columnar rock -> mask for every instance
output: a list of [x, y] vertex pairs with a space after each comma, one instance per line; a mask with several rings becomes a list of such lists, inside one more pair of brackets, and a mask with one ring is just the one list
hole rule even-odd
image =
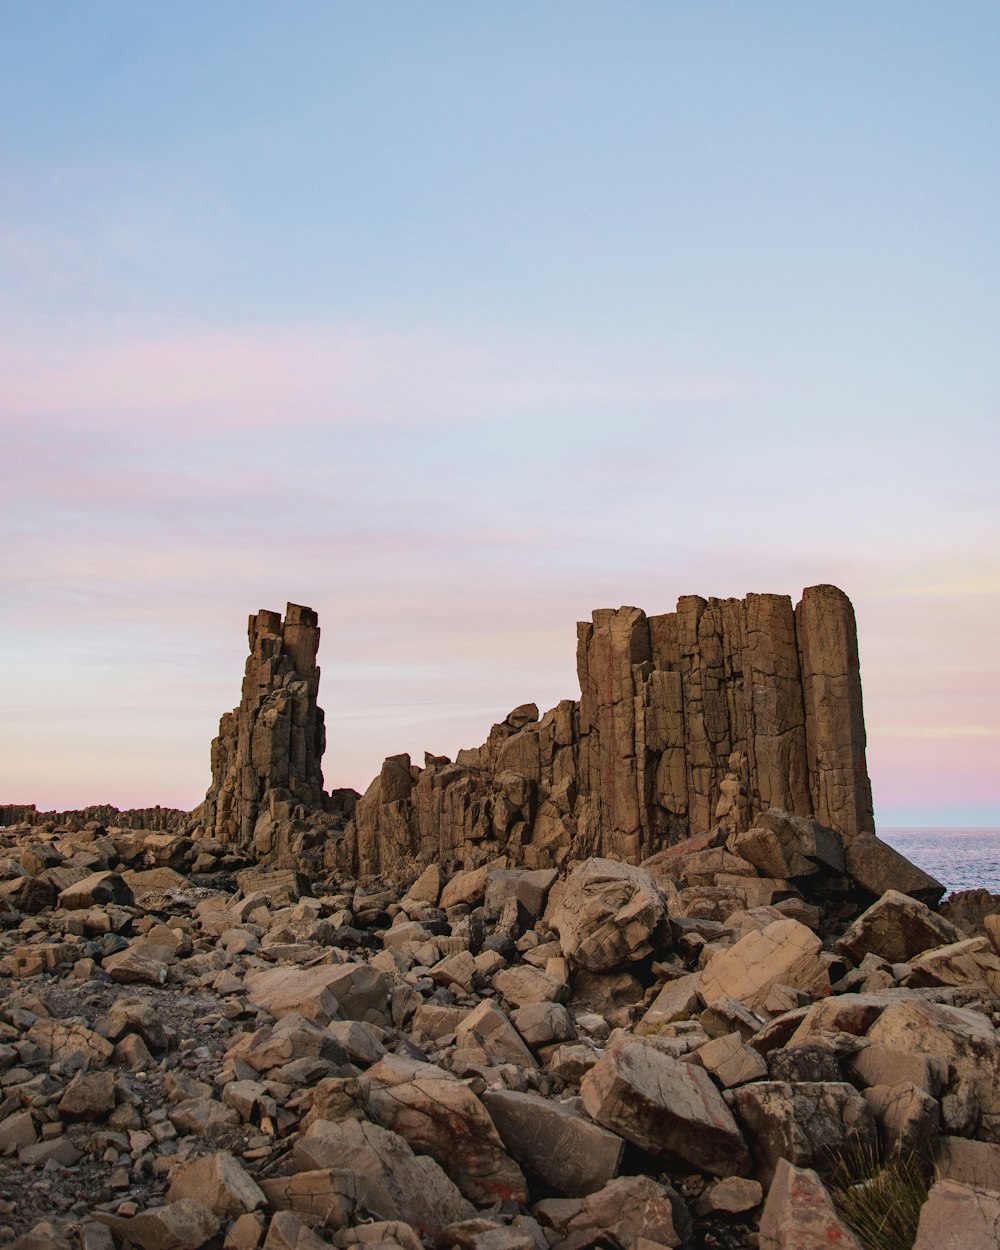
[[530, 867], [549, 867], [593, 855], [638, 862], [665, 845], [720, 824], [734, 834], [750, 828], [759, 814], [775, 807], [800, 818], [814, 818], [846, 839], [873, 828], [854, 617], [848, 597], [831, 585], [808, 588], [795, 611], [788, 596], [751, 594], [742, 600], [681, 597], [676, 612], [649, 617], [638, 608], [602, 609], [578, 627], [577, 663], [581, 689], [580, 702], [565, 701], [541, 717], [531, 703], [514, 710], [480, 748], [460, 751], [456, 759], [427, 755], [421, 768], [406, 755], [389, 758], [361, 801], [345, 839], [330, 850], [329, 865], [369, 873], [399, 871], [434, 861], [472, 866], [503, 853]]
[[261, 813], [272, 814], [276, 802], [319, 809], [323, 799], [321, 761], [325, 745], [324, 715], [316, 702], [321, 672], [315, 662], [320, 636], [317, 614], [310, 608], [288, 603], [284, 619], [275, 611], [261, 611], [248, 619], [250, 654], [246, 663], [240, 706], [221, 718], [218, 737], [212, 743], [212, 782], [199, 815], [205, 830], [225, 844], [250, 845]]

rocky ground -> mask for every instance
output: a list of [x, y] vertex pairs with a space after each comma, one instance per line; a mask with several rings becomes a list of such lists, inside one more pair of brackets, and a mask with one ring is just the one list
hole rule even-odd
[[901, 1162], [916, 1176], [920, 1250], [973, 1250], [1000, 1245], [1000, 898], [979, 890], [938, 905], [938, 886], [871, 836], [844, 842], [816, 822], [771, 811], [739, 835], [716, 830], [659, 853], [641, 867], [591, 858], [560, 874], [497, 862], [449, 875], [435, 863], [411, 883], [307, 878], [242, 862], [212, 840], [88, 825], [0, 829], [0, 1239], [20, 1248], [318, 1250], [321, 1246], [445, 1250], [656, 1250], [657, 1246], [800, 1250], [882, 1244], [844, 1222], [843, 1197], [886, 1181], [884, 1208], [894, 1211], [893, 1169]]

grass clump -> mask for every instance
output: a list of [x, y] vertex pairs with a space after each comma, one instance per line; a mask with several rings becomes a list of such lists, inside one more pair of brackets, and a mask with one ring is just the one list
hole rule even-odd
[[916, 1237], [921, 1208], [927, 1197], [931, 1178], [926, 1163], [915, 1153], [895, 1153], [887, 1158], [878, 1144], [864, 1142], [840, 1159], [831, 1177], [830, 1194], [838, 1212], [867, 1250], [912, 1250]]

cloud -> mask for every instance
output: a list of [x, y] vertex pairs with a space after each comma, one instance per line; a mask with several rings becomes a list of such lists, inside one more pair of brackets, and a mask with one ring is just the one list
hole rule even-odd
[[579, 359], [548, 358], [527, 343], [486, 348], [459, 333], [373, 330], [354, 325], [249, 326], [140, 332], [124, 328], [100, 335], [84, 328], [66, 328], [61, 338], [28, 339], [9, 329], [0, 335], [0, 389], [6, 421], [52, 417], [94, 429], [165, 424], [196, 439], [234, 428], [373, 423], [418, 428], [421, 423], [481, 420], [500, 411], [534, 406], [585, 403], [633, 405], [719, 402], [746, 392], [748, 384], [741, 378], [672, 376], [659, 370], [638, 381], [593, 363], [581, 371]]

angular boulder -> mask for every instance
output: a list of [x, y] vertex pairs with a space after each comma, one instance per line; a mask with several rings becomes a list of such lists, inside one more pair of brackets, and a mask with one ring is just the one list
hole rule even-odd
[[759, 1250], [863, 1250], [860, 1242], [839, 1218], [828, 1193], [815, 1171], [797, 1167], [782, 1158], [777, 1161], [774, 1177], [761, 1216], [759, 1231]]
[[954, 926], [919, 900], [894, 889], [889, 889], [851, 924], [837, 944], [837, 949], [858, 963], [869, 953], [877, 954], [890, 963], [904, 962], [932, 948], [960, 941], [962, 936]]
[[714, 956], [702, 973], [698, 991], [706, 1006], [726, 997], [734, 998], [751, 1009], [762, 1007], [774, 985], [788, 986], [817, 997], [830, 992], [830, 982], [826, 964], [819, 958], [822, 942], [813, 932], [797, 921], [789, 919], [772, 922], [761, 930], [750, 932], [731, 947]]
[[412, 1080], [397, 1080], [391, 1066], [377, 1065], [368, 1072], [368, 1105], [378, 1122], [404, 1139], [414, 1151], [429, 1155], [445, 1168], [464, 1196], [480, 1207], [508, 1200], [527, 1202], [527, 1185], [520, 1169], [508, 1154], [487, 1109], [467, 1085], [446, 1073], [413, 1076]]
[[885, 1008], [867, 1033], [869, 1043], [889, 1049], [931, 1056], [950, 1065], [951, 1077], [942, 1105], [945, 1131], [1000, 1144], [1000, 1048], [996, 1031], [986, 1016], [974, 1011], [956, 1008], [915, 998], [905, 998]]
[[597, 972], [620, 967], [642, 958], [653, 950], [650, 940], [656, 931], [660, 950], [669, 943], [665, 922], [666, 900], [655, 879], [646, 871], [635, 866], [606, 859], [595, 858], [586, 861], [568, 876], [556, 902], [545, 915], [549, 925], [559, 934], [563, 953], [575, 967]]
[[875, 1123], [864, 1098], [850, 1084], [839, 1082], [805, 1082], [761, 1081], [740, 1086], [734, 1092], [738, 1116], [753, 1142], [758, 1178], [767, 1187], [771, 1182], [781, 1159], [802, 1168], [827, 1167], [847, 1149], [859, 1145], [874, 1149], [876, 1141]]
[[494, 1088], [484, 1093], [483, 1100], [506, 1147], [517, 1160], [547, 1184], [565, 1196], [576, 1197], [594, 1193], [617, 1175], [624, 1146], [621, 1137], [597, 1125], [567, 1105], [532, 1094]]
[[433, 1159], [425, 1155], [416, 1155], [401, 1136], [374, 1124], [353, 1119], [336, 1122], [315, 1120], [293, 1146], [293, 1157], [299, 1170], [350, 1168], [370, 1188], [365, 1203], [370, 1214], [385, 1220], [401, 1220], [411, 1225], [421, 1237], [433, 1239], [448, 1225], [473, 1216], [474, 1208], [462, 1195], [456, 1185]]
[[862, 832], [847, 843], [845, 854], [847, 873], [859, 885], [871, 895], [879, 898], [891, 888], [918, 899], [931, 906], [936, 905], [945, 893], [945, 886], [912, 863], [892, 847], [869, 832]]
[[600, 1060], [581, 1080], [581, 1093], [587, 1113], [600, 1124], [651, 1153], [672, 1156], [716, 1175], [747, 1174], [750, 1163], [746, 1142], [715, 1084], [703, 1069], [677, 1061], [644, 1039], [621, 1035], [613, 1037]]
[[914, 1250], [995, 1250], [1000, 1241], [1000, 1193], [995, 1189], [980, 1189], [951, 1180], [939, 1180], [932, 1188], [922, 1208]]

